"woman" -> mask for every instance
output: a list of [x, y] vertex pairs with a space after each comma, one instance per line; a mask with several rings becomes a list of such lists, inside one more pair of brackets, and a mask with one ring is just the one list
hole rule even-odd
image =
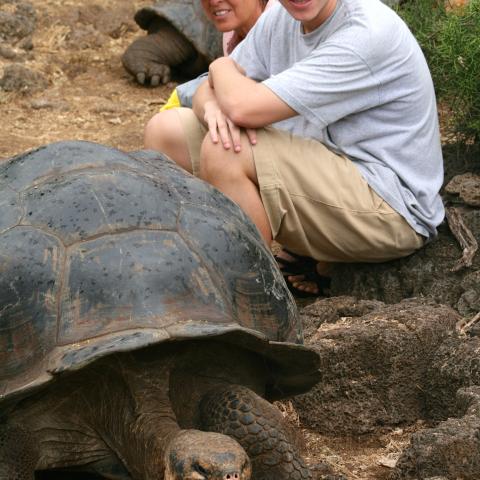
[[[216, 29], [223, 33], [223, 49], [224, 55], [229, 55], [233, 50], [245, 37], [256, 22], [263, 11], [271, 6], [277, 0], [202, 0], [202, 6], [208, 19], [215, 25]], [[159, 110], [162, 111], [182, 106], [191, 106], [191, 99], [198, 83], [194, 80], [182, 85], [179, 89], [175, 89], [172, 93], [166, 104]]]

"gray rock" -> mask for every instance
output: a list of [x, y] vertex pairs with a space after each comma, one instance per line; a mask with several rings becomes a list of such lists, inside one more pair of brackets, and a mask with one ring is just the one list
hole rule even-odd
[[425, 377], [435, 352], [454, 330], [460, 318], [450, 307], [416, 299], [405, 301], [395, 305], [383, 305], [379, 302], [359, 301], [352, 297], [321, 299], [303, 310], [306, 343], [315, 348], [320, 355], [322, 380], [309, 393], [296, 397], [293, 401], [302, 424], [322, 434], [357, 434], [369, 432], [380, 426], [392, 426], [404, 423], [412, 423], [423, 417], [425, 401]]
[[457, 416], [464, 413], [458, 407], [457, 391], [461, 388], [473, 385], [480, 385], [480, 338], [476, 337], [470, 338], [463, 338], [456, 336], [451, 336], [434, 353], [432, 360], [425, 377], [426, 406], [425, 417], [434, 420], [444, 420], [452, 416]]
[[468, 480], [478, 480], [480, 476], [480, 407], [480, 386], [467, 389], [460, 390], [457, 396], [457, 404], [465, 409], [465, 415], [460, 418], [451, 418], [441, 423], [436, 427], [417, 432], [412, 438], [409, 446], [403, 453], [398, 462], [392, 480], [413, 480], [429, 478], [440, 478]]
[[292, 400], [302, 425], [323, 434], [343, 435], [367, 433], [381, 427], [392, 427], [399, 424], [412, 424], [420, 419], [430, 426], [414, 434], [409, 445], [399, 459], [391, 476], [391, 480], [478, 480], [480, 476], [480, 336], [474, 336], [476, 323], [471, 322], [465, 329], [465, 321], [452, 308], [424, 299], [409, 299], [393, 305], [386, 305], [379, 301], [358, 299], [345, 296], [319, 300], [302, 310], [306, 343], [314, 347], [320, 355], [322, 380], [309, 392]]
[[455, 201], [457, 197], [468, 205], [480, 207], [480, 175], [469, 172], [467, 173], [455, 176], [445, 187], [445, 192], [450, 195], [451, 199]]
[[56, 98], [48, 98], [44, 97], [42, 98], [38, 98], [31, 101], [29, 105], [32, 109], [37, 110], [46, 109], [64, 111], [70, 111], [70, 105], [66, 101]]
[[17, 54], [16, 53], [14, 50], [7, 45], [5, 44], [0, 44], [0, 56], [6, 59], [7, 59], [11, 60], [15, 58]]
[[465, 274], [461, 282], [461, 287], [463, 291], [456, 305], [456, 307], [460, 314], [467, 316], [473, 312], [480, 312], [480, 271], [473, 271]]
[[[36, 14], [34, 8], [29, 2], [25, 2], [13, 0], [0, 0], [0, 40], [9, 43], [14, 43], [26, 37], [31, 36], [35, 29], [36, 23]], [[15, 7], [12, 13], [12, 5]], [[1, 8], [5, 6], [10, 8]]]
[[19, 64], [12, 64], [5, 67], [2, 78], [0, 78], [0, 87], [6, 91], [15, 91], [25, 93], [32, 93], [44, 90], [48, 86], [48, 82], [44, 75], [38, 72], [29, 69]]

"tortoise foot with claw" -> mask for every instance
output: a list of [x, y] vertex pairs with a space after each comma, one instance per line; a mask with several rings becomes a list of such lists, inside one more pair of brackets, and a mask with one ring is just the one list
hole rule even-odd
[[193, 78], [206, 71], [210, 62], [222, 54], [221, 47], [221, 35], [206, 18], [200, 3], [196, 0], [164, 0], [157, 2], [154, 6], [141, 8], [135, 15], [135, 20], [140, 27], [147, 31], [147, 35], [134, 40], [127, 48], [122, 57], [122, 62], [125, 68], [136, 80], [139, 84], [155, 86], [167, 83], [174, 77], [178, 79]]
[[267, 480], [285, 479], [298, 480], [311, 478], [309, 470], [298, 453], [294, 436], [291, 429], [287, 428], [278, 409], [261, 397], [243, 386], [230, 386], [219, 388], [204, 396], [200, 406], [202, 427], [207, 430], [222, 433], [236, 439], [245, 449], [252, 463], [256, 478]]

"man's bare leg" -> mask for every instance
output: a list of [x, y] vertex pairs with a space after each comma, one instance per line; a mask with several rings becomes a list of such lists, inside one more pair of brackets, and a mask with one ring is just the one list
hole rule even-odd
[[144, 135], [144, 148], [154, 150], [165, 154], [175, 161], [181, 167], [192, 174], [192, 164], [187, 144], [183, 127], [181, 123], [179, 115], [176, 109], [162, 111], [150, 119], [145, 128]]
[[251, 146], [246, 135], [242, 133], [240, 152], [234, 152], [232, 148], [226, 150], [221, 143], [215, 144], [211, 141], [210, 136], [206, 136], [203, 142], [200, 157], [200, 178], [211, 184], [240, 206], [258, 228], [266, 244], [270, 247], [272, 240], [272, 234], [267, 215], [260, 196], [256, 171]]
[[[220, 144], [213, 144], [208, 134], [202, 145], [200, 177], [217, 188], [238, 204], [257, 226], [266, 244], [270, 247], [272, 240], [272, 234], [268, 220], [258, 189], [258, 182], [250, 143], [242, 135], [242, 150], [237, 153], [231, 149], [227, 150]], [[183, 128], [178, 113], [173, 109], [158, 113], [149, 121], [145, 129], [145, 136], [144, 140], [145, 148], [155, 150], [166, 154], [184, 169], [192, 173], [192, 166]], [[289, 281], [296, 289], [315, 294], [319, 293], [317, 285], [313, 282], [305, 281], [303, 275], [288, 276]], [[318, 274], [328, 276], [330, 264], [323, 262], [318, 262], [317, 267]], [[292, 262], [292, 257], [282, 250], [279, 255]]]
[[[255, 223], [266, 243], [270, 248], [272, 240], [272, 234], [269, 222], [261, 198], [258, 187], [258, 182], [252, 152], [252, 148], [245, 135], [242, 135], [242, 146], [241, 151], [236, 153], [231, 149], [226, 150], [221, 144], [214, 144], [208, 134], [202, 144], [200, 168], [200, 177], [217, 188], [223, 193], [238, 204], [251, 219]], [[289, 282], [297, 289], [314, 294], [320, 294], [316, 282], [305, 281], [304, 275], [293, 275], [288, 277]], [[332, 265], [326, 262], [317, 262], [317, 272], [323, 276], [328, 276]], [[279, 255], [290, 261], [295, 259], [282, 250]]]

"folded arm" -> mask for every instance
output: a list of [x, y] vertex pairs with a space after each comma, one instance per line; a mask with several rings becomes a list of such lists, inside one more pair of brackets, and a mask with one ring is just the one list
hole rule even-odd
[[211, 93], [217, 101], [220, 108], [236, 125], [246, 128], [259, 128], [298, 115], [295, 111], [267, 87], [245, 76], [241, 68], [230, 57], [221, 57], [210, 64], [209, 73], [209, 83], [212, 89]]
[[223, 57], [211, 63], [208, 78], [198, 87], [193, 100], [193, 109], [197, 117], [208, 127], [211, 139], [215, 143], [222, 142], [224, 148], [228, 149], [233, 145], [234, 150], [238, 152], [241, 148], [240, 135], [240, 127], [245, 128], [251, 144], [256, 144], [256, 134], [254, 129], [266, 126], [278, 121], [295, 116], [297, 113], [267, 87], [247, 77], [239, 65], [229, 57]]

